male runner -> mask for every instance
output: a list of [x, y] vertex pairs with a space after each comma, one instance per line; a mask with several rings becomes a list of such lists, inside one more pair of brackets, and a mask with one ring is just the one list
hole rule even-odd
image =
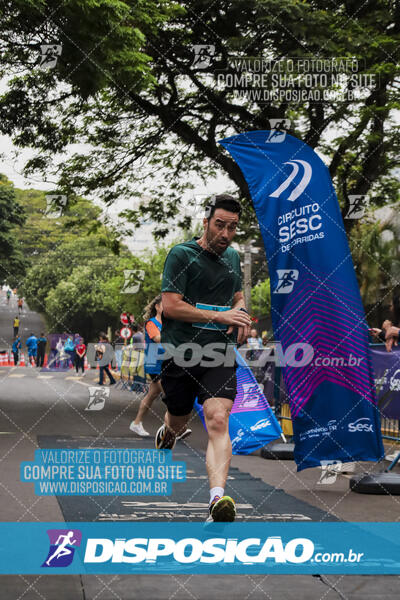
[[232, 454], [228, 425], [230, 412], [236, 395], [236, 368], [233, 360], [230, 366], [224, 366], [224, 350], [217, 366], [208, 366], [199, 360], [192, 366], [182, 366], [179, 349], [181, 344], [198, 344], [202, 349], [209, 344], [219, 343], [225, 347], [240, 343], [245, 342], [249, 334], [250, 319], [245, 308], [241, 280], [240, 258], [237, 252], [229, 247], [235, 234], [241, 210], [238, 202], [231, 196], [225, 194], [216, 197], [203, 221], [204, 232], [201, 238], [179, 244], [172, 248], [165, 262], [162, 282], [163, 326], [161, 333], [161, 344], [168, 343], [174, 345], [174, 356], [164, 361], [161, 376], [161, 381], [165, 396], [163, 400], [167, 406], [164, 425], [157, 431], [155, 443], [158, 449], [172, 449], [178, 436], [185, 430], [196, 398], [203, 407], [208, 435], [206, 462], [210, 487], [210, 518], [216, 521], [233, 521], [235, 516], [235, 502], [228, 496], [224, 496], [224, 489]]

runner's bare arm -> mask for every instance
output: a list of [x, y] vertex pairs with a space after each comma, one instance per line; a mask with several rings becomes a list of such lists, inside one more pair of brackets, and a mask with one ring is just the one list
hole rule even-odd
[[183, 300], [183, 295], [171, 292], [162, 292], [163, 313], [167, 318], [179, 320], [187, 322], [200, 322], [204, 323], [213, 322], [239, 327], [243, 327], [250, 324], [250, 319], [247, 313], [239, 310], [239, 306], [226, 311], [219, 311], [203, 310], [195, 307]]
[[[250, 334], [250, 320], [248, 325], [238, 327], [237, 343], [240, 344], [246, 342]], [[242, 308], [246, 309], [244, 297], [242, 290], [235, 293], [233, 300], [233, 308], [238, 309]], [[227, 335], [231, 333], [233, 329], [233, 326], [230, 326], [227, 331]]]

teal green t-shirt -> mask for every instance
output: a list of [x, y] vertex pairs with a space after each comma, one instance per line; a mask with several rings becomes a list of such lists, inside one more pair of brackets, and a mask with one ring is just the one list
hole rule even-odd
[[[204, 250], [197, 242], [195, 237], [191, 240], [174, 246], [169, 253], [165, 261], [162, 282], [162, 292], [170, 292], [182, 294], [184, 301], [199, 308], [213, 310], [229, 310], [232, 306], [234, 294], [242, 289], [242, 282], [239, 254], [229, 246], [220, 256]], [[236, 331], [228, 336], [226, 332], [228, 327], [217, 323], [192, 323], [169, 319], [163, 315], [163, 325], [161, 335], [161, 342], [177, 345], [190, 342], [205, 346], [206, 344], [218, 342], [234, 343], [236, 339]]]

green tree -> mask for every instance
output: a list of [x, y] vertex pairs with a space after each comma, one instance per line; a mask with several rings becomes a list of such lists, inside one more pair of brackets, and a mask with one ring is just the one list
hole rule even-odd
[[39, 256], [57, 248], [62, 243], [83, 238], [93, 233], [102, 235], [102, 244], [109, 243], [113, 233], [103, 225], [101, 218], [101, 209], [89, 200], [77, 197], [73, 198], [65, 198], [66, 203], [59, 212], [52, 212], [51, 204], [47, 203], [47, 198], [53, 195], [47, 192], [31, 189], [26, 190], [16, 189], [15, 194], [26, 215], [26, 221], [23, 228], [19, 227], [15, 228], [15, 233], [24, 255], [31, 261], [35, 261]]
[[107, 259], [95, 260], [86, 265], [75, 268], [71, 273], [67, 280], [60, 281], [56, 287], [50, 290], [46, 298], [46, 319], [51, 331], [67, 330], [80, 333], [87, 339], [91, 339], [99, 330], [104, 330], [114, 316], [114, 303], [112, 298], [103, 291], [104, 282], [111, 274], [114, 268], [112, 259], [108, 257]]
[[252, 287], [251, 292], [252, 310], [252, 314], [257, 317], [264, 316], [269, 314], [271, 308], [270, 285], [270, 279], [266, 279], [268, 280], [263, 281]]
[[[352, 230], [350, 238], [350, 246], [363, 304], [367, 311], [367, 320], [372, 321], [377, 319], [381, 321], [389, 316], [387, 312], [389, 306], [396, 323], [400, 318], [400, 248], [398, 240], [398, 222], [391, 216], [386, 219], [378, 219], [371, 213], [365, 220], [357, 223]], [[393, 207], [397, 213], [397, 206]]]
[[1, 257], [0, 272], [0, 285], [6, 283], [12, 287], [17, 287], [24, 274], [27, 264], [15, 234], [15, 226], [21, 227], [25, 221], [25, 215], [22, 206], [17, 202], [15, 190], [11, 182], [5, 176], [0, 174], [0, 253]]
[[[124, 245], [117, 257], [109, 248], [103, 245], [101, 235], [92, 235], [87, 238], [61, 242], [55, 249], [39, 256], [33, 265], [27, 272], [21, 290], [31, 308], [44, 314], [50, 331], [57, 332], [62, 331], [79, 332], [88, 340], [94, 339], [98, 332], [111, 326], [114, 332], [120, 325], [120, 314], [124, 311], [134, 314], [137, 321], [141, 322], [145, 306], [152, 298], [160, 293], [163, 266], [168, 249], [161, 247], [157, 248], [155, 253], [147, 256], [133, 256]], [[131, 282], [128, 275], [132, 275]]]
[[[42, 254], [28, 271], [21, 286], [21, 292], [25, 296], [30, 307], [39, 312], [47, 312], [46, 299], [48, 293], [60, 283], [66, 281], [75, 269], [81, 269], [90, 263], [95, 263], [100, 266], [107, 264], [111, 264], [115, 257], [109, 249], [102, 245], [102, 240], [100, 236], [93, 235], [86, 238], [61, 242], [54, 250]], [[86, 283], [87, 287], [91, 286], [90, 278]]]

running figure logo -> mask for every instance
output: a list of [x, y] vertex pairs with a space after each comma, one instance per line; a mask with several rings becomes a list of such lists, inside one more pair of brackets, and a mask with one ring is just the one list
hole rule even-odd
[[96, 410], [96, 411], [104, 409], [106, 399], [110, 398], [110, 388], [102, 388], [93, 386], [89, 386], [88, 391], [89, 389], [89, 401], [87, 406], [84, 410]]
[[266, 141], [268, 143], [280, 143], [284, 141], [286, 137], [287, 130], [290, 126], [290, 119], [269, 119], [270, 127], [270, 132], [268, 137]]
[[44, 567], [52, 567], [56, 568], [69, 566], [72, 562], [74, 556], [75, 548], [80, 546], [82, 538], [82, 534], [80, 530], [56, 529], [46, 531], [49, 537], [50, 545], [49, 551], [46, 560], [41, 566]]
[[348, 195], [349, 204], [349, 208], [347, 213], [345, 216], [346, 219], [359, 219], [363, 217], [366, 209], [366, 204], [365, 195]]
[[194, 53], [193, 63], [189, 66], [199, 69], [205, 69], [211, 65], [211, 60], [215, 53], [215, 45], [209, 44], [199, 44], [197, 45], [193, 45], [192, 49]]
[[145, 270], [139, 270], [135, 269], [131, 270], [126, 268], [124, 271], [124, 285], [121, 291], [121, 293], [135, 294], [139, 291], [144, 280], [145, 274]]
[[43, 70], [46, 69], [51, 69], [55, 67], [57, 63], [58, 57], [61, 56], [62, 50], [62, 44], [44, 44], [40, 46], [41, 50], [41, 55], [39, 67]]
[[286, 294], [292, 292], [295, 281], [298, 280], [299, 271], [294, 269], [278, 269], [277, 271], [278, 279], [278, 283], [273, 293]]
[[260, 397], [260, 387], [258, 383], [244, 383], [242, 385], [243, 393], [243, 397], [241, 403], [240, 402], [241, 407], [252, 408], [250, 407], [255, 407], [258, 405]]
[[339, 460], [321, 460], [321, 473], [320, 478], [317, 484], [324, 485], [329, 485], [335, 483], [338, 475], [342, 472], [342, 462]]
[[59, 218], [63, 213], [65, 209], [67, 202], [67, 196], [63, 195], [55, 195], [51, 194], [45, 196], [46, 200], [46, 209], [44, 213], [46, 217], [51, 218]]

